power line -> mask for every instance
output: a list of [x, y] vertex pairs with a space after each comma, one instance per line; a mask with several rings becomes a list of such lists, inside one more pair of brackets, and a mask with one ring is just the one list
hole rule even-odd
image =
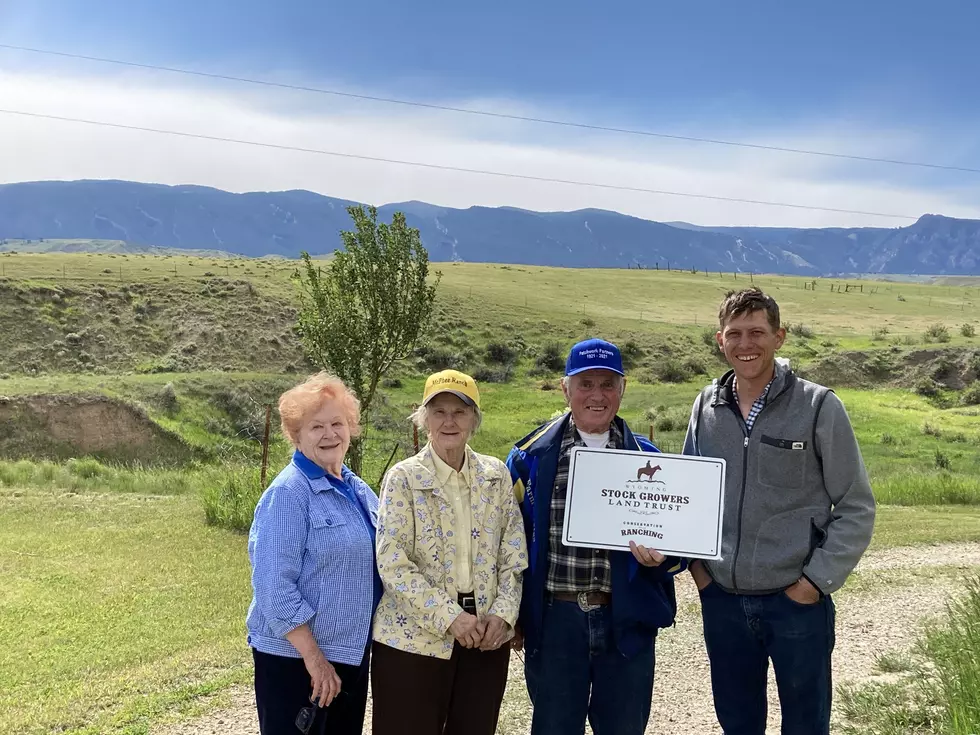
[[163, 129], [9, 109], [0, 109], [0, 114], [33, 118], [180, 137], [296, 152], [445, 171], [593, 188], [659, 195], [817, 211], [911, 220], [917, 220], [916, 216], [816, 206], [794, 203], [760, 200], [638, 187], [539, 176], [405, 160], [257, 141]]
[[484, 117], [620, 134], [794, 154], [956, 172], [980, 174], [979, 168], [847, 154], [833, 152], [683, 135], [656, 131], [617, 127], [459, 107], [300, 85], [158, 65], [0, 43], [0, 49], [4, 49], [164, 72], [292, 90], [374, 102], [414, 107]]

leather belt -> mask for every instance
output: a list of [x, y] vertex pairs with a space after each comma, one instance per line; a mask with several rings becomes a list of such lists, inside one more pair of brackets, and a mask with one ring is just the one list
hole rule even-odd
[[611, 604], [611, 594], [606, 592], [592, 591], [593, 592], [570, 593], [553, 593], [553, 598], [557, 600], [577, 603], [581, 610], [585, 612], [607, 605]]
[[464, 612], [474, 615], [477, 614], [475, 597], [474, 593], [459, 593], [457, 600], [459, 605], [463, 608]]

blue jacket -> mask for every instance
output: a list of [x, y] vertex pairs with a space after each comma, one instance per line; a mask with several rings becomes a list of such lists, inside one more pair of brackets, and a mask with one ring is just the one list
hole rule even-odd
[[[541, 640], [543, 615], [545, 608], [551, 497], [555, 481], [561, 442], [571, 415], [567, 414], [540, 427], [516, 444], [507, 459], [523, 516], [528, 543], [529, 567], [524, 573], [524, 588], [519, 621], [525, 637], [525, 648], [531, 655], [537, 650]], [[616, 645], [623, 655], [630, 657], [660, 629], [673, 625], [676, 609], [673, 575], [685, 569], [684, 561], [671, 557], [658, 567], [643, 567], [629, 552], [611, 551], [613, 632]], [[659, 452], [657, 448], [643, 437], [635, 436], [619, 416], [615, 420], [623, 435], [625, 450]]]
[[376, 566], [374, 537], [378, 513], [378, 497], [362, 480], [344, 465], [341, 478], [334, 478], [297, 450], [292, 460], [273, 481], [258, 501], [248, 539], [248, 553], [252, 568], [253, 597], [246, 621], [249, 645], [263, 653], [299, 659], [300, 655], [285, 635], [303, 623], [309, 624], [316, 642], [329, 661], [358, 667], [364, 658], [380, 587]]

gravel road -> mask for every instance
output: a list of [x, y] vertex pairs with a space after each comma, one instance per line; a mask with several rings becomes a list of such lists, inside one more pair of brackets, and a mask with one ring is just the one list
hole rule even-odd
[[[837, 597], [837, 645], [834, 658], [835, 683], [859, 682], [874, 676], [875, 657], [880, 653], [905, 649], [916, 639], [922, 620], [941, 613], [949, 596], [955, 593], [963, 576], [980, 568], [980, 544], [953, 544], [904, 548], [894, 548], [868, 554], [862, 562], [853, 590]], [[646, 733], [661, 735], [720, 735], [711, 704], [708, 664], [703, 644], [696, 588], [687, 574], [678, 580], [678, 625], [662, 633], [657, 644], [657, 676], [651, 721]], [[251, 691], [243, 689], [232, 692], [230, 706], [192, 720], [153, 729], [153, 735], [254, 735], [258, 734]], [[524, 686], [521, 660], [512, 657], [511, 683], [506, 694], [498, 732], [502, 735], [523, 735], [529, 732], [530, 705]], [[774, 681], [770, 673], [770, 733], [778, 733], [779, 710]], [[887, 578], [887, 584], [874, 584], [877, 578]], [[364, 732], [370, 733], [370, 710]], [[661, 696], [658, 691], [669, 692], [669, 696]]]

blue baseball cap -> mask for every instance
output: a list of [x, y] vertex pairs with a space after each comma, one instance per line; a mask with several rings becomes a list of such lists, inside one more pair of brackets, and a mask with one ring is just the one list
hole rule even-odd
[[566, 361], [566, 376], [571, 376], [588, 370], [597, 369], [609, 370], [620, 375], [625, 375], [623, 368], [620, 350], [616, 345], [602, 339], [590, 339], [578, 343], [572, 347]]

